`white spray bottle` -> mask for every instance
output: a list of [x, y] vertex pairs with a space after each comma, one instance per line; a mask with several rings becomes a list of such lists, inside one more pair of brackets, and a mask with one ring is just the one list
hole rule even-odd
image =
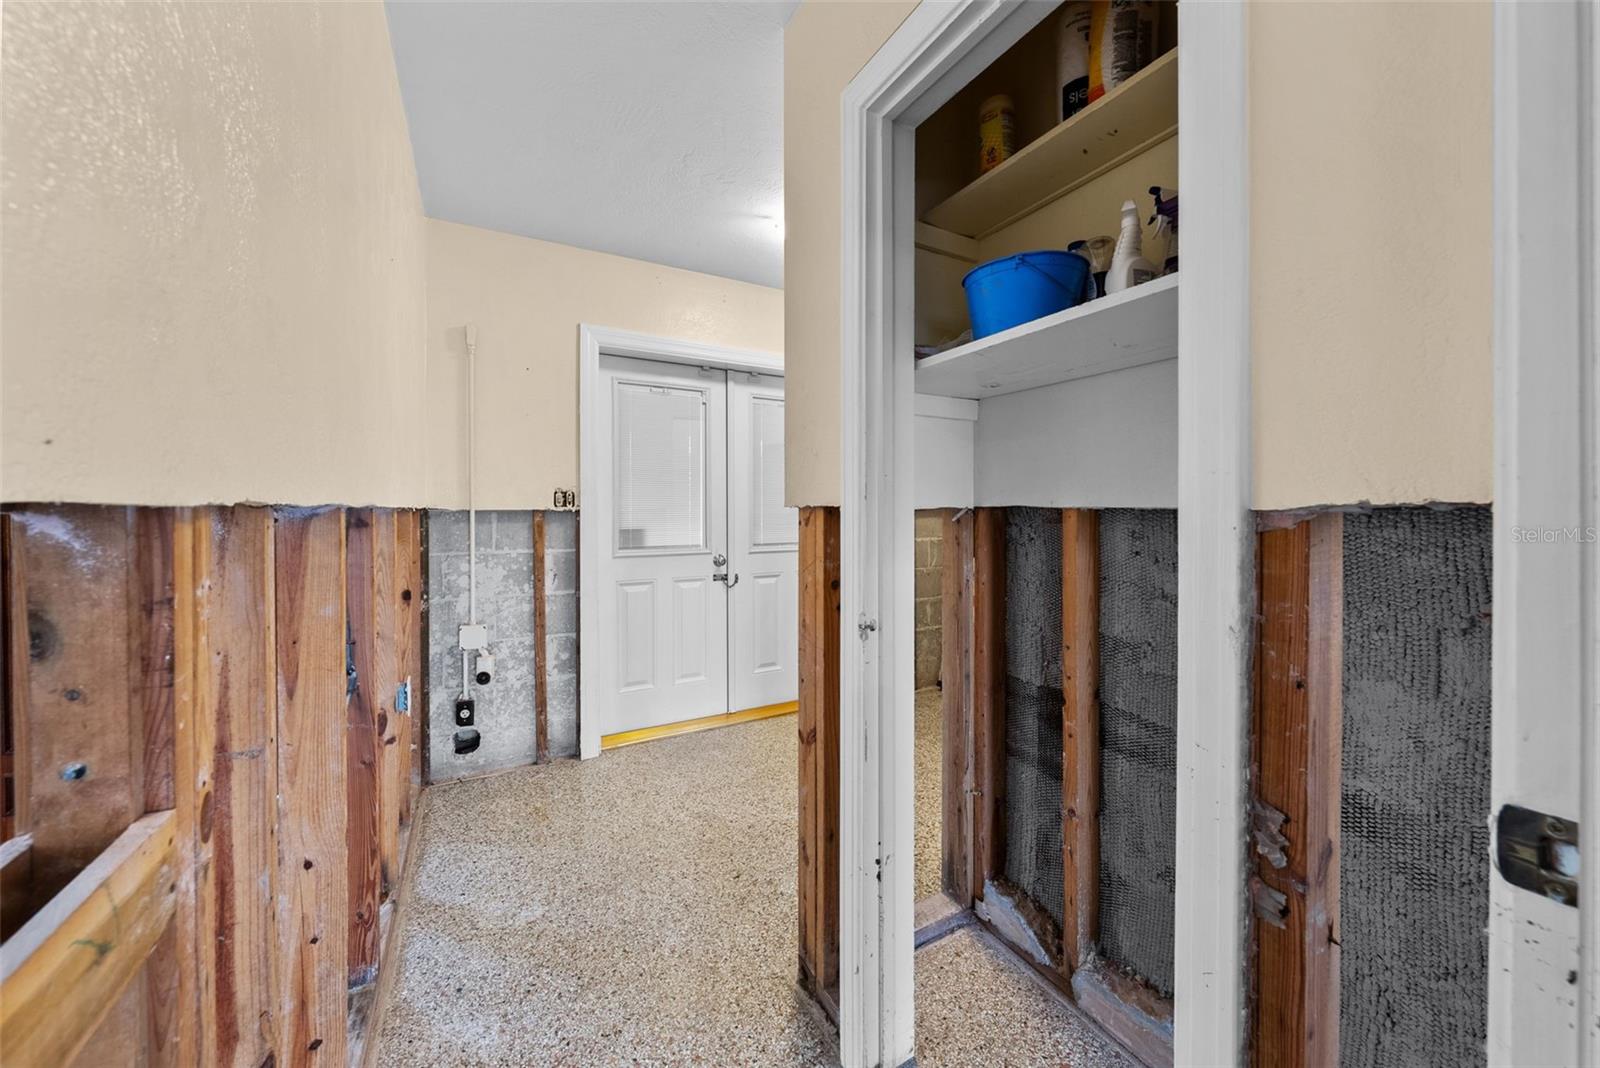
[[1142, 231], [1137, 207], [1132, 200], [1127, 200], [1122, 207], [1119, 237], [1105, 281], [1105, 290], [1108, 295], [1119, 292], [1155, 278], [1159, 273], [1153, 264], [1142, 256]]

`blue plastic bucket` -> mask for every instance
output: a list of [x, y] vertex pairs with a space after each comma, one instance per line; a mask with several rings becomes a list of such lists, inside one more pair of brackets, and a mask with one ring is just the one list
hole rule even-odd
[[1065, 251], [1041, 250], [1021, 253], [982, 264], [966, 274], [963, 280], [974, 339], [982, 338], [1047, 315], [1074, 307], [1084, 295], [1090, 266], [1085, 257]]

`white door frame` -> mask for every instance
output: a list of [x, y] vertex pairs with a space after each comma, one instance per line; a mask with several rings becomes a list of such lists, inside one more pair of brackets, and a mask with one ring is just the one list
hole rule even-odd
[[[901, 1065], [913, 1055], [912, 523], [913, 368], [914, 127], [1051, 11], [1053, 5], [992, 0], [924, 0], [854, 78], [842, 97], [842, 471], [840, 1053], [845, 1068]], [[1250, 513], [1249, 235], [1245, 76], [1247, 66], [1244, 4], [1195, 2], [1181, 4], [1180, 149], [1187, 248], [1205, 250], [1180, 287], [1179, 515], [1180, 559], [1175, 1060], [1179, 1064], [1238, 1064], [1244, 1035], [1245, 849], [1249, 642], [1253, 607], [1254, 533]]]
[[604, 696], [604, 683], [596, 652], [602, 648], [598, 613], [584, 607], [597, 604], [603, 575], [597, 564], [605, 550], [607, 532], [599, 530], [596, 524], [581, 522], [581, 511], [585, 503], [602, 499], [611, 493], [611, 481], [595, 459], [601, 454], [599, 406], [607, 399], [601, 383], [601, 356], [629, 357], [708, 368], [747, 371], [783, 376], [783, 355], [655, 336], [580, 323], [579, 330], [580, 437], [579, 544], [579, 753], [585, 760], [599, 755], [601, 738], [600, 704]]
[[[1597, 186], [1596, 145], [1600, 132], [1594, 65], [1600, 52], [1593, 6], [1564, 3], [1497, 3], [1494, 14], [1494, 181], [1495, 437], [1491, 836], [1501, 807], [1508, 802], [1577, 821], [1587, 849], [1600, 829], [1600, 675], [1600, 551], [1590, 539], [1600, 520], [1600, 456], [1597, 452], [1596, 294]], [[1577, 910], [1511, 886], [1496, 870], [1490, 877], [1487, 1057], [1490, 1064], [1600, 1064], [1600, 915], [1591, 868], [1584, 871]]]

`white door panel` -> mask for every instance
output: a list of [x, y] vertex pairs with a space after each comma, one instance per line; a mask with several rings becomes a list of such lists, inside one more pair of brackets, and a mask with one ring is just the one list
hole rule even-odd
[[714, 555], [725, 552], [726, 510], [726, 382], [724, 372], [606, 356], [600, 362], [607, 395], [601, 438], [609, 451], [604, 461], [611, 471], [612, 495], [595, 509], [594, 519], [606, 529], [607, 565], [617, 595], [601, 604], [602, 655], [613, 660], [602, 669], [607, 707], [601, 710], [602, 734], [607, 735], [721, 713], [728, 709], [727, 616], [723, 592], [712, 580]]
[[740, 710], [794, 701], [798, 694], [798, 511], [784, 506], [784, 416], [783, 379], [730, 371], [728, 393], [730, 446], [729, 477], [731, 543], [729, 567], [738, 578], [730, 590], [731, 653], [730, 660], [732, 707]]

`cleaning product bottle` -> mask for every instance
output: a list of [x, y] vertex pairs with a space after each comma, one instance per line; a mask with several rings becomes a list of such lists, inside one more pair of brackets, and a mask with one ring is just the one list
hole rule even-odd
[[1121, 213], [1121, 228], [1115, 251], [1106, 277], [1105, 288], [1107, 294], [1113, 294], [1143, 283], [1157, 276], [1158, 270], [1142, 255], [1142, 232], [1137, 206], [1130, 200], [1124, 203]]
[[1059, 18], [1057, 41], [1058, 122], [1070, 118], [1088, 104], [1089, 73], [1088, 68], [1089, 35], [1091, 19], [1091, 5], [1085, 0], [1076, 0], [1063, 5]]
[[1179, 265], [1178, 224], [1178, 194], [1176, 190], [1152, 185], [1149, 190], [1155, 201], [1155, 213], [1149, 221], [1156, 227], [1156, 236], [1165, 238], [1165, 253], [1161, 273], [1164, 277], [1177, 273]]

